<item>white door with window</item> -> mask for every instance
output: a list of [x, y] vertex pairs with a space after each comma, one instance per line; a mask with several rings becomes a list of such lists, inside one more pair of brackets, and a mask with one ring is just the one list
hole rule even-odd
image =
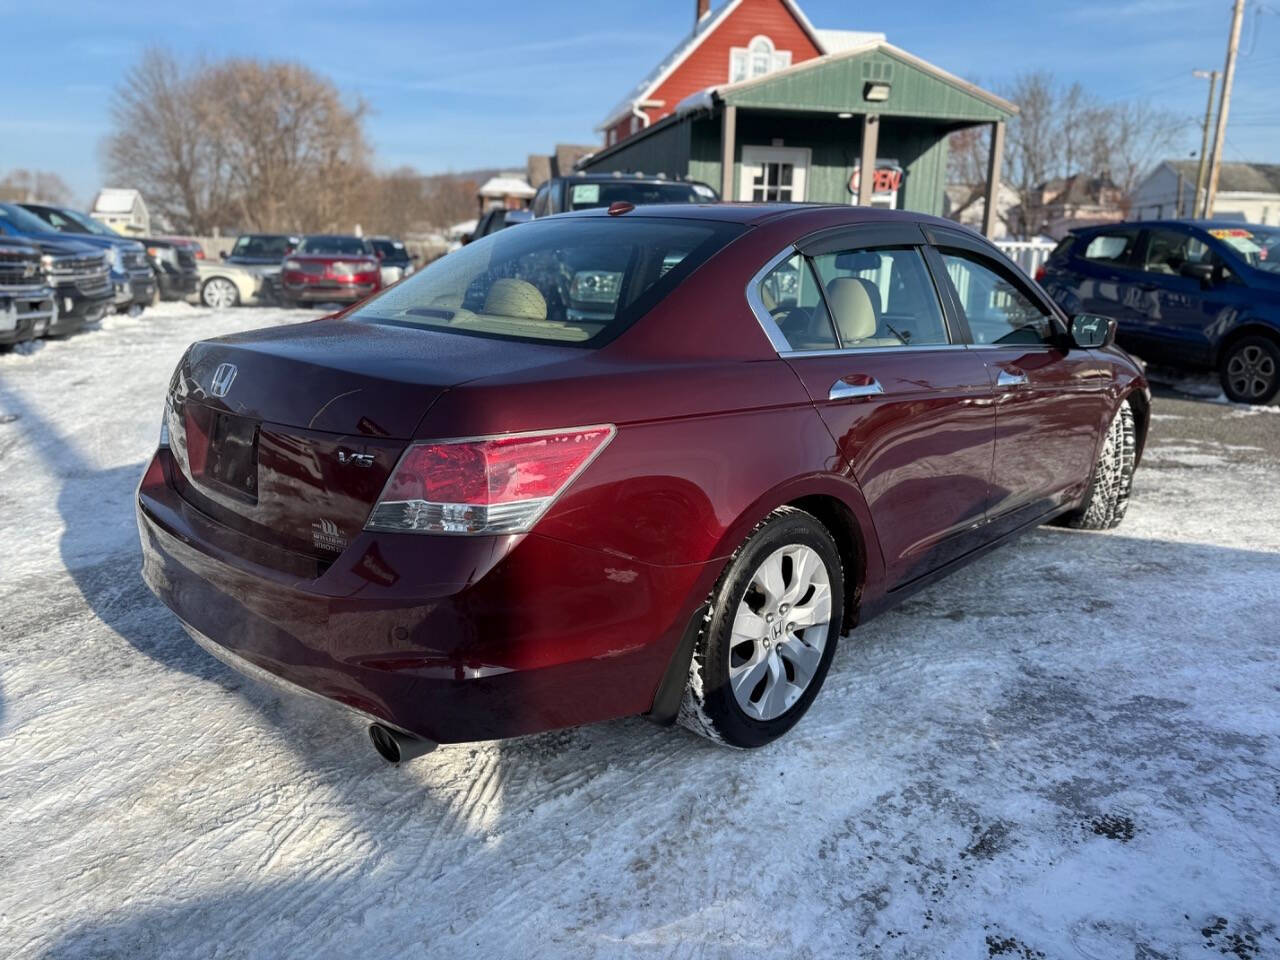
[[741, 172], [738, 200], [752, 202], [800, 202], [806, 200], [806, 184], [811, 152], [808, 148], [749, 146], [743, 146], [741, 154]]

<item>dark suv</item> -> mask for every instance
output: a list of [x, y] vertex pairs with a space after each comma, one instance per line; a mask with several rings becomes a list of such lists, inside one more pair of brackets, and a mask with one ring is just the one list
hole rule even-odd
[[1151, 221], [1095, 227], [1075, 231], [1056, 247], [1037, 278], [1067, 314], [1088, 312], [1113, 317], [1118, 323], [1118, 343], [1149, 362], [1186, 368], [1216, 370], [1229, 400], [1264, 405], [1280, 394], [1280, 228], [1218, 221]]
[[616, 202], [627, 202], [635, 205], [671, 203], [711, 203], [720, 200], [718, 195], [708, 184], [687, 180], [671, 180], [664, 177], [633, 174], [609, 173], [605, 174], [579, 174], [551, 178], [539, 187], [531, 205], [533, 217], [539, 217], [569, 211], [609, 206]]
[[0, 237], [0, 351], [14, 344], [40, 337], [46, 333], [55, 311], [55, 293], [48, 284], [42, 260], [42, 251], [29, 242], [13, 238]]
[[19, 205], [42, 221], [53, 231], [73, 235], [80, 240], [101, 248], [108, 254], [116, 311], [136, 314], [154, 302], [156, 294], [156, 279], [144, 248], [137, 240], [122, 236], [88, 215], [66, 208], [43, 204], [28, 203]]

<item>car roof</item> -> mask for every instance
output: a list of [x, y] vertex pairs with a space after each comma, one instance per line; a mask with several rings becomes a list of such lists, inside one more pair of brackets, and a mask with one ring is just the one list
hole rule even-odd
[[1255, 229], [1267, 226], [1239, 220], [1187, 218], [1185, 219], [1159, 219], [1126, 221], [1075, 228], [1069, 232], [1078, 235], [1082, 235], [1119, 228], [1134, 228], [1143, 229], [1165, 227], [1194, 227], [1202, 230], [1223, 229]]
[[[716, 202], [696, 204], [663, 204], [637, 205], [634, 210], [622, 215], [650, 218], [718, 221], [753, 226], [768, 224], [790, 224], [799, 229], [816, 228], [864, 223], [903, 222], [942, 227], [982, 238], [977, 232], [955, 221], [917, 212], [841, 204]], [[558, 214], [554, 218], [597, 218], [610, 216], [607, 207], [597, 207]]]
[[707, 185], [701, 181], [688, 178], [677, 179], [664, 176], [617, 172], [593, 173], [582, 172], [562, 175], [550, 179], [561, 181], [590, 182], [613, 182], [659, 184], [686, 185], [698, 184]]

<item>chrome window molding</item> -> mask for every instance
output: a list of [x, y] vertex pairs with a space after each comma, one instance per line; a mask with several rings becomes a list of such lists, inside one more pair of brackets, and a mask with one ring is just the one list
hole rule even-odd
[[777, 266], [799, 252], [794, 244], [787, 246], [764, 264], [748, 282], [745, 293], [747, 302], [763, 331], [776, 351], [781, 355], [791, 352], [791, 346], [760, 298], [760, 286], [765, 277]]
[[797, 254], [804, 256], [807, 262], [809, 258], [801, 252], [795, 244], [791, 244], [776, 254], [755, 273], [747, 285], [745, 293], [747, 302], [762, 329], [781, 358], [796, 358], [875, 353], [910, 352], [965, 349], [972, 345], [954, 342], [934, 344], [845, 347], [836, 347], [825, 349], [794, 350], [764, 304], [758, 291], [765, 277], [782, 262]]

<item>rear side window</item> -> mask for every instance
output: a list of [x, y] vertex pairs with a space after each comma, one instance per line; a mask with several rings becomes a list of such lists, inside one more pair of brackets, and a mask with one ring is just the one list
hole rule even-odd
[[958, 297], [975, 343], [983, 345], [1028, 344], [1051, 343], [1054, 338], [1054, 327], [1050, 315], [1025, 293], [1003, 272], [973, 256], [959, 251], [941, 251], [949, 277]]
[[537, 219], [516, 229], [499, 231], [442, 258], [361, 306], [352, 319], [417, 326], [479, 336], [594, 346], [607, 341], [650, 309], [719, 249], [743, 231], [738, 224], [633, 218], [585, 219]]
[[1096, 234], [1090, 237], [1080, 255], [1088, 260], [1117, 265], [1127, 265], [1136, 246], [1138, 235], [1138, 230], [1117, 230]]
[[914, 247], [854, 250], [817, 256], [813, 261], [822, 283], [843, 347], [920, 346], [947, 344], [949, 339], [935, 288], [919, 250]]
[[818, 281], [808, 262], [801, 254], [797, 253], [780, 263], [762, 279], [758, 291], [761, 302], [786, 340], [790, 350], [827, 350], [839, 347]]

